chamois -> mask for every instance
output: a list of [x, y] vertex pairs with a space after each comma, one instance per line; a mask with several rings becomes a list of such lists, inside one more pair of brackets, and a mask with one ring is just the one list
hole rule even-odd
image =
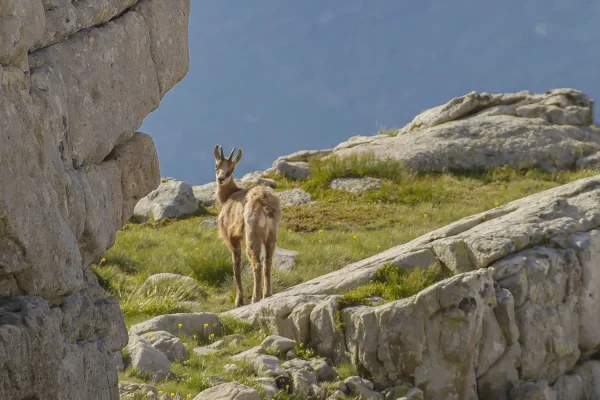
[[[245, 239], [246, 253], [251, 263], [254, 275], [254, 283], [252, 303], [256, 302], [271, 295], [271, 272], [272, 260], [278, 238], [278, 229], [282, 216], [282, 212], [279, 198], [271, 189], [261, 185], [248, 189], [238, 187], [232, 175], [243, 154], [240, 148], [234, 158], [235, 147], [228, 157], [224, 158], [222, 146], [216, 145], [214, 149], [216, 164], [217, 196], [221, 208], [217, 221], [219, 234], [231, 251], [233, 263], [233, 272], [236, 288], [235, 308], [244, 305], [241, 275], [241, 241]], [[261, 252], [265, 246], [265, 261], [264, 270], [261, 261]]]

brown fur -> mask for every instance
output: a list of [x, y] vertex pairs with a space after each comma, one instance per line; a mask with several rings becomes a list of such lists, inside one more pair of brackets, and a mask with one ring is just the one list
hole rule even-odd
[[[231, 159], [233, 152], [228, 158], [224, 158], [215, 147], [215, 152], [218, 189], [217, 194], [221, 208], [217, 221], [219, 234], [228, 246], [232, 254], [234, 279], [236, 286], [235, 307], [243, 305], [243, 291], [241, 277], [241, 242], [245, 240], [246, 252], [252, 266], [254, 275], [254, 284], [252, 300], [253, 303], [271, 295], [271, 274], [272, 260], [277, 240], [279, 224], [282, 218], [282, 212], [279, 198], [271, 188], [260, 186], [249, 189], [238, 188], [235, 183], [232, 173], [241, 158], [241, 149], [235, 160]], [[260, 257], [263, 246], [265, 250], [265, 266], [261, 262]]]

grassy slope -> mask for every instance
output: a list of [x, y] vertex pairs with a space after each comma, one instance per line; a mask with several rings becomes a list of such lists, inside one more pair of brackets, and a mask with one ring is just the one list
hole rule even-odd
[[[295, 269], [290, 272], [273, 271], [273, 288], [275, 292], [319, 276], [407, 241], [461, 218], [484, 211], [504, 203], [584, 177], [594, 175], [598, 171], [586, 170], [553, 174], [537, 171], [518, 171], [507, 167], [488, 171], [418, 175], [407, 172], [393, 161], [381, 161], [369, 156], [343, 160], [313, 161], [315, 172], [308, 182], [296, 182], [277, 177], [278, 191], [300, 186], [318, 201], [308, 206], [285, 208], [278, 246], [300, 252]], [[94, 268], [105, 288], [120, 299], [128, 326], [155, 315], [194, 310], [180, 302], [182, 296], [174, 290], [149, 298], [136, 295], [136, 290], [149, 275], [161, 272], [173, 272], [194, 277], [209, 294], [198, 307], [203, 311], [220, 312], [231, 308], [234, 292], [231, 275], [230, 253], [218, 237], [214, 228], [202, 227], [201, 222], [218, 214], [214, 208], [209, 208], [190, 218], [142, 224], [130, 223], [118, 233], [115, 245]], [[223, 364], [231, 362], [218, 355], [201, 360], [194, 356], [174, 368], [175, 372], [191, 376], [182, 382], [171, 381], [158, 385], [166, 390], [193, 394], [210, 384], [204, 372], [210, 369], [212, 375], [219, 375]], [[345, 176], [372, 176], [384, 179], [381, 190], [358, 194], [329, 190], [328, 185], [333, 178]], [[388, 293], [385, 287], [372, 286], [353, 292], [348, 299], [375, 294], [394, 299], [410, 293], [401, 290]], [[248, 300], [252, 284], [249, 268], [245, 259], [244, 287]], [[265, 333], [252, 332], [247, 340], [247, 346], [255, 345]], [[124, 375], [131, 379], [132, 371]]]

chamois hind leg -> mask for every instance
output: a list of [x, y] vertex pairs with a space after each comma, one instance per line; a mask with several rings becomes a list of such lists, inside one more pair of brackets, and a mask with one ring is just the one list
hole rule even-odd
[[276, 235], [270, 235], [265, 244], [265, 261], [263, 279], [262, 297], [265, 298], [272, 296], [271, 280], [271, 276], [273, 256], [275, 249], [277, 240]]
[[257, 238], [253, 238], [252, 235], [246, 235], [246, 252], [252, 266], [254, 277], [254, 286], [253, 290], [252, 303], [258, 302], [261, 298], [262, 278], [262, 266], [260, 258], [261, 253], [262, 245], [261, 241]]
[[232, 238], [227, 242], [230, 250], [232, 254], [233, 268], [233, 272], [236, 288], [235, 308], [244, 305], [243, 292], [241, 273], [241, 240], [238, 238]]

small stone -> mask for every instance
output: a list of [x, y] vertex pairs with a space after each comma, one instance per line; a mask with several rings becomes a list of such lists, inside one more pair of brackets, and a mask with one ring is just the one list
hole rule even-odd
[[191, 214], [195, 212], [199, 209], [199, 205], [194, 195], [192, 187], [185, 182], [173, 180], [170, 180], [163, 183], [156, 189], [138, 202], [134, 210], [134, 216], [141, 221], [146, 221], [150, 219], [157, 221], [167, 218], [171, 218], [183, 216]]
[[196, 355], [201, 356], [217, 352], [218, 350], [211, 348], [207, 346], [202, 346], [204, 347], [197, 347], [193, 349], [193, 351]]
[[297, 162], [279, 161], [274, 167], [277, 175], [281, 175], [291, 179], [298, 180], [302, 180], [308, 178], [310, 171], [310, 169], [307, 162]]
[[182, 360], [186, 357], [188, 353], [184, 345], [179, 338], [165, 331], [157, 331], [144, 334], [144, 335], [150, 342], [153, 346], [166, 355], [169, 360], [173, 362], [177, 362]]
[[297, 358], [297, 354], [296, 349], [291, 349], [285, 354], [285, 358], [288, 360], [292, 360], [296, 358]]
[[165, 378], [169, 375], [171, 362], [169, 360], [166, 355], [157, 349], [145, 338], [140, 337], [131, 333], [127, 347], [131, 358], [131, 365], [136, 369], [143, 374], [151, 375], [153, 379], [157, 381]]
[[[285, 271], [289, 271], [293, 270], [296, 264], [296, 259], [299, 254], [297, 251], [289, 250], [284, 249], [277, 247], [273, 255], [273, 259], [272, 268], [275, 270]], [[261, 256], [261, 260], [264, 265], [265, 256], [264, 251]]]
[[227, 347], [229, 344], [230, 343], [224, 340], [219, 340], [217, 341], [216, 341], [205, 347], [218, 350], [219, 349], [221, 349]]
[[396, 400], [400, 398], [405, 397], [411, 388], [407, 386], [403, 385], [399, 385], [389, 389], [387, 393], [385, 395], [385, 399], [388, 400]]
[[290, 350], [295, 348], [296, 344], [293, 340], [280, 336], [272, 335], [264, 339], [261, 345], [266, 351], [277, 354], [282, 355], [286, 353]]
[[223, 367], [225, 371], [232, 372], [236, 372], [240, 369], [237, 365], [233, 364], [227, 364]]
[[410, 400], [424, 400], [424, 392], [418, 388], [412, 388], [406, 393], [405, 397]]
[[119, 384], [119, 398], [124, 399], [151, 398], [149, 399], [155, 398], [158, 394], [158, 390], [154, 386], [150, 385], [131, 382], [121, 381]]
[[233, 356], [232, 359], [237, 360], [247, 360], [251, 361], [257, 357], [259, 355], [264, 355], [265, 351], [263, 347], [261, 346], [256, 346], [246, 351], [245, 351]]
[[217, 227], [217, 219], [215, 218], [208, 218], [200, 222], [200, 227], [203, 228], [208, 228], [212, 229]]
[[384, 396], [380, 393], [373, 391], [373, 383], [365, 379], [363, 379], [357, 376], [353, 376], [346, 379], [345, 382], [348, 387], [350, 392], [362, 398], [370, 400], [383, 400]]
[[340, 400], [344, 399], [345, 395], [343, 391], [337, 390], [330, 396], [325, 400]]
[[310, 194], [299, 188], [294, 188], [294, 189], [283, 191], [278, 193], [282, 207], [299, 206], [310, 204], [313, 200]]
[[311, 359], [311, 367], [317, 372], [320, 381], [333, 381], [337, 380], [339, 376], [335, 370], [322, 359]]

